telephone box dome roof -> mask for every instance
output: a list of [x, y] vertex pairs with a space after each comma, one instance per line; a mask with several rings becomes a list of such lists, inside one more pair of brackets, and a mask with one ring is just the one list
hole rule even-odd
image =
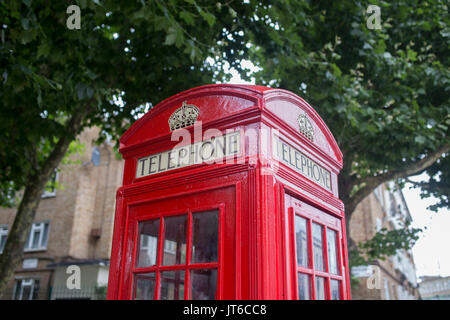
[[210, 84], [193, 88], [174, 95], [157, 104], [127, 130], [120, 139], [120, 151], [123, 153], [140, 145], [146, 140], [167, 136], [173, 129], [169, 123], [169, 119], [183, 104], [196, 106], [198, 110], [198, 120], [202, 121], [203, 125], [219, 123], [226, 119], [239, 118], [239, 114], [248, 115], [251, 110], [257, 111], [261, 115], [267, 115], [278, 120], [281, 126], [294, 134], [303, 133], [298, 136], [305, 136], [309, 142], [305, 142], [315, 151], [319, 154], [335, 163], [337, 167], [342, 168], [342, 154], [332, 134], [318, 113], [301, 97], [287, 90], [267, 87], [258, 85], [228, 84]]

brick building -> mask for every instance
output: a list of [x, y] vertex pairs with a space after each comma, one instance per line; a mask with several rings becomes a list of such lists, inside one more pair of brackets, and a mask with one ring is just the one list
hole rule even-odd
[[[115, 194], [122, 181], [122, 160], [116, 159], [111, 145], [107, 141], [99, 146], [92, 143], [99, 133], [99, 128], [89, 128], [79, 135], [79, 141], [85, 146], [82, 155], [74, 155], [72, 160], [80, 160], [73, 164], [61, 165], [54, 177], [60, 187], [43, 194], [31, 229], [24, 250], [23, 262], [15, 272], [3, 299], [34, 299], [85, 298], [96, 299], [105, 297], [112, 238], [115, 203]], [[0, 208], [0, 253], [3, 249], [6, 239], [15, 217], [15, 209]], [[79, 266], [81, 288], [68, 290], [66, 284], [67, 278], [71, 275], [66, 272], [69, 265]]]
[[[397, 254], [383, 261], [381, 260], [373, 261], [370, 266], [361, 266], [352, 269], [352, 276], [360, 279], [359, 284], [352, 287], [352, 299], [357, 300], [399, 300], [418, 299], [420, 296], [418, 288], [415, 266], [413, 256], [411, 250], [402, 250], [397, 250]], [[350, 224], [352, 238], [356, 243], [371, 239], [377, 232], [383, 228], [390, 230], [398, 229], [402, 228], [405, 222], [412, 219], [407, 205], [401, 190], [395, 190], [393, 183], [388, 183], [380, 186], [372, 193], [363, 200], [357, 207], [351, 219]], [[369, 285], [367, 280], [370, 278]]]
[[419, 286], [419, 290], [421, 295], [423, 299], [430, 300], [450, 300], [450, 276], [445, 277], [437, 276], [425, 276], [420, 279], [421, 281]]

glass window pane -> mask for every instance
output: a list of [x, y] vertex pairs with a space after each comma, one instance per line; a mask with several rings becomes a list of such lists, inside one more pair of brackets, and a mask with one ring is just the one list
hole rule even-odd
[[33, 287], [32, 298], [30, 299], [34, 300], [36, 300], [38, 299], [39, 289], [39, 279], [35, 279], [31, 281], [33, 282], [32, 289]]
[[305, 274], [299, 273], [298, 274], [298, 296], [299, 300], [310, 300], [310, 287], [311, 289], [310, 282], [310, 276]]
[[39, 241], [41, 232], [40, 228], [35, 231], [34, 230], [32, 244], [32, 248], [35, 249], [40, 247]]
[[308, 267], [308, 252], [307, 239], [309, 238], [307, 232], [307, 220], [298, 216], [295, 216], [295, 232], [296, 246], [297, 260], [297, 264], [300, 266]]
[[187, 215], [183, 215], [181, 216], [177, 216], [164, 218], [164, 244], [163, 265], [176, 265], [185, 264], [186, 258], [186, 249], [187, 227]]
[[25, 249], [30, 249], [31, 247], [30, 241], [32, 236], [32, 229], [31, 229], [27, 236], [27, 239], [25, 243]]
[[154, 220], [145, 221], [139, 223], [139, 236], [140, 242], [138, 251], [137, 256], [137, 267], [148, 267], [156, 265], [157, 255], [157, 248], [159, 229], [159, 218]]
[[14, 300], [20, 300], [21, 298], [20, 299], [22, 288], [22, 280], [17, 280], [16, 283], [14, 295]]
[[191, 300], [214, 300], [217, 286], [217, 269], [200, 269], [198, 270], [192, 270], [190, 274], [191, 290]]
[[0, 234], [0, 254], [3, 251], [6, 243], [7, 238], [7, 234]]
[[217, 262], [218, 260], [218, 210], [212, 210], [214, 211], [209, 211], [193, 214], [193, 224], [192, 253], [192, 263]]
[[325, 300], [325, 279], [321, 277], [315, 277], [316, 289], [316, 300]]
[[138, 300], [152, 300], [154, 299], [155, 291], [155, 273], [147, 273], [145, 274], [140, 274], [135, 276], [135, 299]]
[[178, 270], [176, 271], [169, 271], [161, 272], [161, 293], [160, 300], [184, 300], [184, 280], [185, 270]]
[[315, 269], [320, 271], [324, 271], [324, 266], [323, 245], [323, 228], [322, 226], [315, 223], [313, 223], [312, 226], [313, 245], [314, 261], [314, 267]]
[[338, 268], [337, 241], [337, 232], [333, 230], [329, 229], [327, 229], [327, 248], [328, 254], [329, 272], [334, 274], [338, 274], [339, 272]]
[[48, 238], [49, 224], [50, 223], [45, 223], [44, 226], [44, 231], [42, 239], [42, 243], [40, 245], [45, 248], [46, 247], [47, 247]]
[[332, 280], [330, 281], [331, 291], [331, 299], [334, 300], [339, 300], [341, 299], [340, 292], [340, 281], [336, 280]]
[[22, 288], [22, 293], [21, 300], [32, 300], [32, 286], [30, 285], [23, 285]]

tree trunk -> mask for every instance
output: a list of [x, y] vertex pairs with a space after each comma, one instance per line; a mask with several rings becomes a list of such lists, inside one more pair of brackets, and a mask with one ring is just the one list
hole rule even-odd
[[23, 250], [27, 236], [27, 234], [33, 222], [36, 210], [39, 204], [41, 196], [45, 188], [46, 180], [41, 177], [36, 177], [28, 182], [11, 229], [8, 235], [7, 241], [3, 253], [0, 257], [0, 296], [3, 295], [5, 289], [16, 268], [21, 262], [23, 254]]
[[10, 280], [13, 275], [15, 270], [22, 260], [25, 242], [35, 216], [36, 211], [40, 202], [41, 196], [45, 189], [46, 183], [57, 168], [65, 155], [71, 142], [79, 132], [82, 126], [83, 121], [88, 113], [89, 109], [88, 104], [81, 106], [79, 111], [75, 113], [67, 123], [65, 129], [51, 153], [41, 167], [35, 170], [34, 174], [30, 177], [25, 187], [24, 194], [19, 205], [12, 227], [8, 235], [5, 247], [3, 252], [0, 256], [0, 297], [3, 295]]

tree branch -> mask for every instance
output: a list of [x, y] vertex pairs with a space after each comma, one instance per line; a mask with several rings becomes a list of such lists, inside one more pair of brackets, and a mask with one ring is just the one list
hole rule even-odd
[[346, 210], [346, 218], [349, 220], [358, 203], [371, 193], [372, 191], [382, 183], [400, 178], [405, 178], [409, 176], [419, 174], [436, 162], [442, 155], [450, 151], [450, 144], [447, 143], [442, 145], [422, 159], [412, 163], [401, 169], [391, 171], [375, 176], [371, 176], [360, 179], [362, 187], [351, 196], [348, 196], [348, 200], [345, 204]]

